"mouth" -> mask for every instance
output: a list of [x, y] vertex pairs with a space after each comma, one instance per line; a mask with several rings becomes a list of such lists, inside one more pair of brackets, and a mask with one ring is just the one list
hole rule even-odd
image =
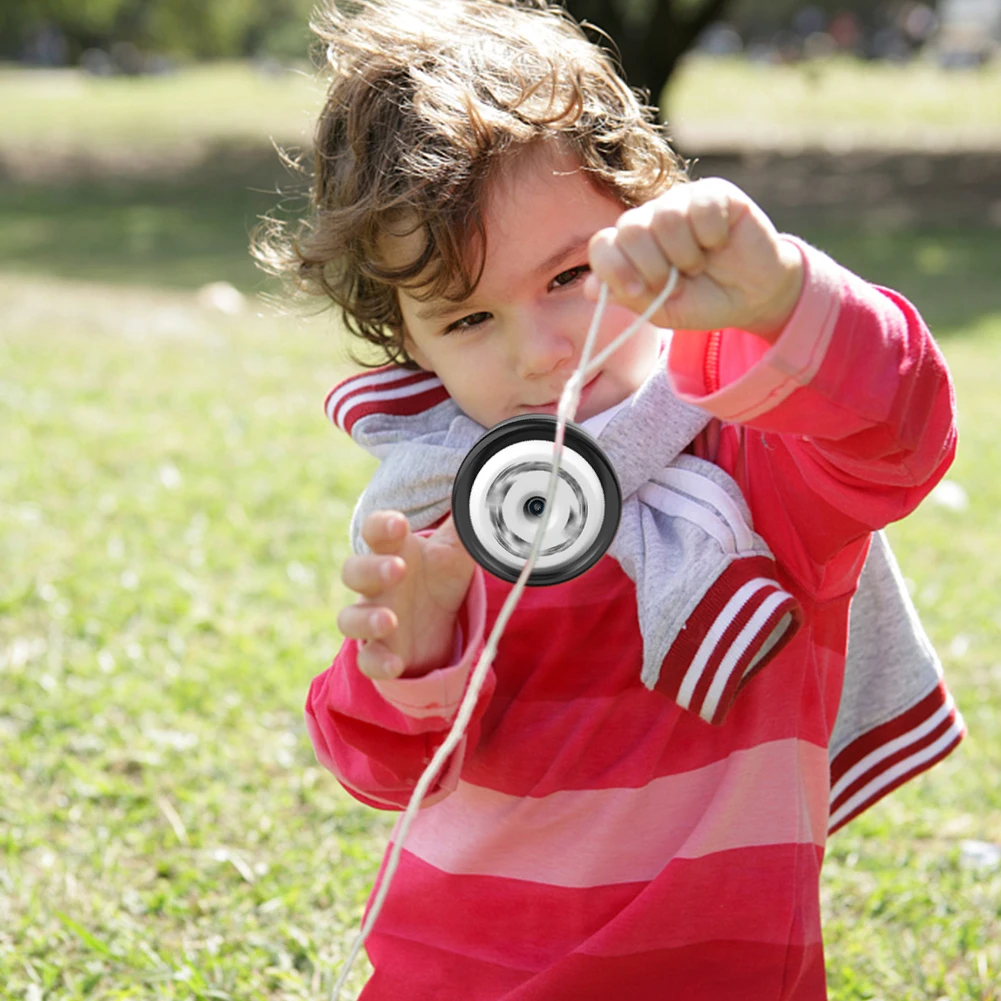
[[[521, 409], [531, 412], [538, 413], [557, 414], [559, 405], [559, 397], [544, 404], [522, 405]], [[601, 373], [600, 371], [588, 382], [582, 388], [578, 404], [578, 411], [586, 403], [592, 389], [600, 377]]]

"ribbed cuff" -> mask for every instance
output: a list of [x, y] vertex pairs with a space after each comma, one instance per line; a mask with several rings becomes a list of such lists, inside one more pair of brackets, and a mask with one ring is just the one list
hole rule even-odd
[[845, 747], [831, 762], [831, 781], [829, 833], [833, 833], [896, 788], [944, 758], [960, 743], [966, 732], [964, 721], [942, 681], [919, 702], [892, 719], [874, 728]]
[[669, 369], [676, 392], [682, 400], [700, 406], [722, 420], [743, 424], [772, 409], [815, 376], [825, 358], [840, 311], [841, 289], [845, 271], [827, 256], [796, 238], [783, 236], [800, 250], [805, 265], [804, 285], [799, 301], [777, 341], [772, 345], [745, 331], [733, 329], [724, 332], [725, 365], [717, 355], [721, 349], [719, 331], [690, 332], [672, 338], [669, 357]]
[[665, 658], [656, 689], [713, 725], [722, 723], [744, 684], [786, 645], [798, 629], [802, 617], [798, 601], [775, 581], [775, 563], [764, 555], [734, 560], [714, 582], [677, 636]]

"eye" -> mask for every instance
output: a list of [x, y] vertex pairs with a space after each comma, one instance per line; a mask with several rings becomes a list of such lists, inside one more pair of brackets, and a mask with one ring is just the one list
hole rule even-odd
[[565, 287], [571, 285], [591, 271], [589, 265], [584, 264], [572, 268], [562, 272], [555, 277], [550, 284], [550, 288], [559, 287]]
[[492, 314], [488, 312], [477, 312], [463, 317], [449, 324], [445, 329], [446, 334], [459, 330], [466, 330], [474, 328], [482, 324], [491, 318]]

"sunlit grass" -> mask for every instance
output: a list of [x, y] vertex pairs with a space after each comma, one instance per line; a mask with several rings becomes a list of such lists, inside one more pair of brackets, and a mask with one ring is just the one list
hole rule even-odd
[[927, 151], [956, 145], [995, 149], [1001, 139], [1001, 61], [973, 70], [942, 70], [931, 59], [904, 64], [888, 62], [861, 63], [853, 59], [841, 58], [786, 65], [752, 63], [743, 59], [694, 56], [684, 61], [665, 91], [663, 109], [673, 134], [690, 149], [703, 151], [742, 136], [747, 143], [773, 147], [867, 145]]
[[[0, 748], [0, 981], [12, 998], [314, 998], [351, 937], [385, 842], [389, 820], [353, 803], [313, 761], [300, 714], [306, 686], [336, 650], [337, 570], [347, 551], [346, 520], [372, 463], [330, 428], [319, 409], [325, 390], [342, 370], [343, 349], [323, 319], [305, 325], [249, 311], [231, 319], [201, 308], [190, 293], [8, 277], [0, 280], [0, 427]], [[1001, 591], [1001, 449], [994, 434], [1001, 410], [995, 384], [1001, 365], [1001, 314], [951, 328], [945, 344], [958, 386], [964, 444], [950, 477], [969, 497], [961, 512], [930, 501], [893, 532], [894, 543], [972, 733], [961, 752], [834, 837], [823, 884], [832, 999], [992, 998], [1001, 965], [1001, 871], [964, 869], [960, 857], [964, 838], [1001, 843], [1001, 650], [996, 597]]]
[[351, 802], [315, 767], [300, 712], [308, 680], [336, 651], [337, 570], [347, 551], [346, 518], [370, 467], [364, 455], [337, 442], [321, 411], [324, 393], [341, 369], [341, 351], [322, 329], [246, 314], [231, 320], [200, 308], [191, 296], [4, 278], [0, 283], [0, 556], [0, 945], [0, 993], [5, 997], [295, 998], [318, 995], [322, 974], [351, 932], [371, 879], [387, 823]]
[[[821, 145], [860, 138], [875, 145], [909, 143], [918, 150], [958, 142], [984, 147], [1001, 136], [1001, 62], [971, 71], [947, 71], [926, 60], [907, 64], [865, 63], [842, 58], [787, 66], [694, 56], [683, 62], [662, 100], [666, 117], [679, 138], [704, 137], [707, 142], [722, 129], [771, 143]], [[165, 76], [93, 78], [74, 70], [42, 71], [0, 66], [0, 150], [28, 149], [108, 155], [125, 149], [150, 158], [172, 154], [183, 159], [186, 147], [207, 142], [245, 141], [301, 144], [309, 139], [324, 87], [307, 64], [292, 72], [262, 73], [246, 63], [190, 65]]]
[[99, 156], [130, 148], [137, 156], [175, 156], [182, 161], [187, 147], [204, 143], [275, 141], [294, 144], [308, 141], [324, 93], [311, 67], [281, 72], [261, 72], [245, 62], [189, 65], [169, 74], [143, 77], [90, 77], [76, 70], [26, 70], [12, 67], [0, 68], [0, 149], [43, 150], [47, 155], [84, 152]]

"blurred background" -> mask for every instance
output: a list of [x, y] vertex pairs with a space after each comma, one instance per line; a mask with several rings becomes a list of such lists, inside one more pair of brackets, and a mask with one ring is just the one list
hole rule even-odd
[[[333, 621], [344, 597], [337, 579], [352, 505], [373, 466], [324, 421], [325, 391], [347, 371], [348, 352], [330, 315], [292, 310], [249, 260], [248, 234], [263, 213], [294, 220], [306, 207], [305, 179], [281, 162], [277, 149], [306, 158], [324, 88], [309, 55], [310, 0], [5, 0], [0, 11], [0, 858], [0, 998], [319, 998], [351, 940], [392, 819], [355, 805], [314, 762], [301, 719], [306, 687], [340, 645]], [[1001, 443], [1001, 0], [872, 3], [769, 0], [575, 0], [566, 6], [614, 38], [629, 82], [650, 93], [695, 176], [725, 175], [744, 187], [775, 219], [872, 281], [898, 288], [922, 309], [955, 372], [961, 427], [961, 452], [945, 483], [890, 536], [971, 732], [960, 752], [841, 831], [830, 843], [823, 890], [832, 999], [1001, 999]]]

